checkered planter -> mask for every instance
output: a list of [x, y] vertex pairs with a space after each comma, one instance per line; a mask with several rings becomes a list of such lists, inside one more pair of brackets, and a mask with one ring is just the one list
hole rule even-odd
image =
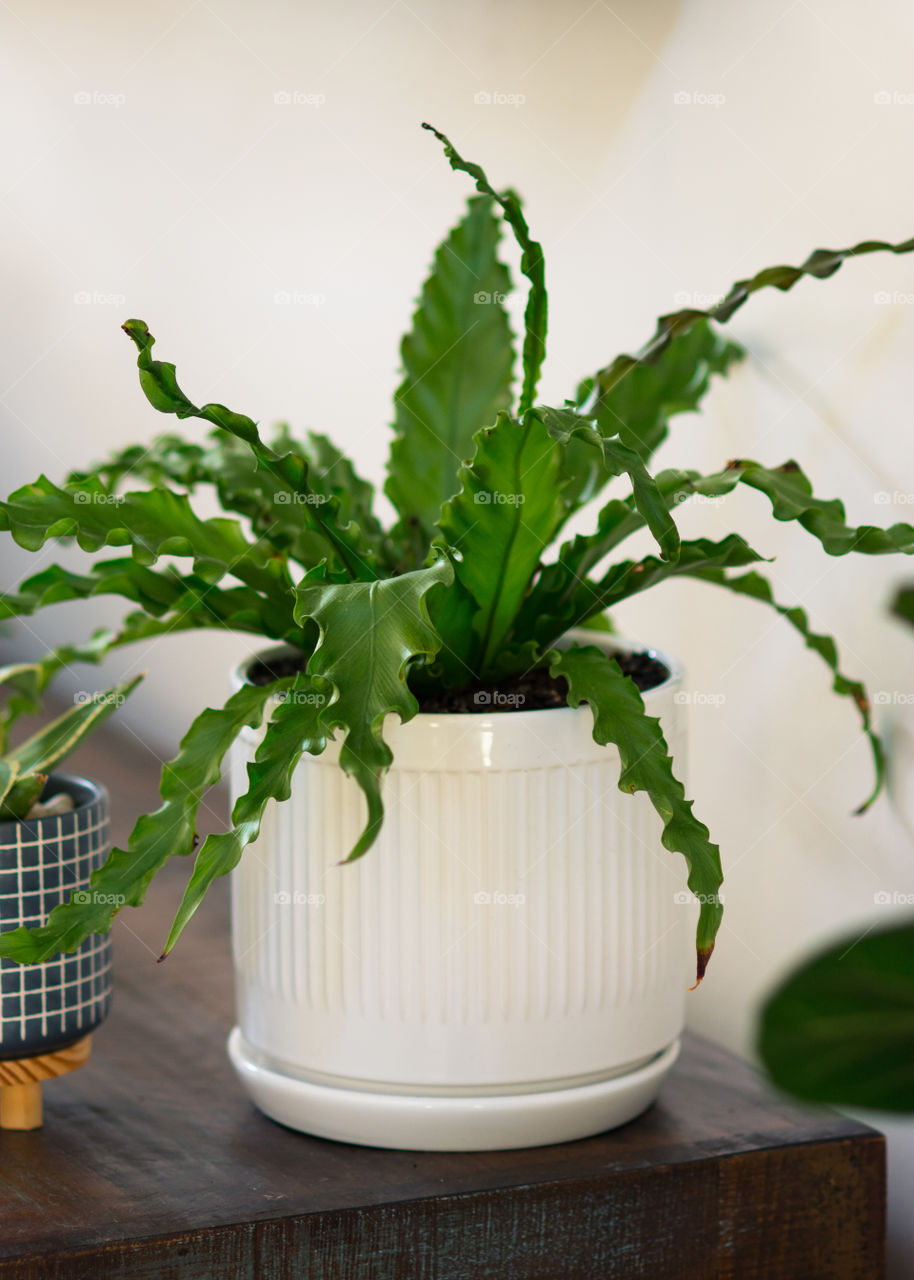
[[[0, 931], [5, 932], [22, 925], [32, 927], [44, 923], [52, 909], [75, 891], [88, 891], [90, 874], [105, 860], [108, 842], [108, 796], [106, 790], [93, 782], [63, 774], [51, 775], [46, 794], [65, 790], [74, 797], [76, 808], [64, 815], [12, 822], [0, 822]], [[97, 1026], [107, 1014], [111, 991], [111, 943], [108, 935], [92, 935], [74, 952], [37, 965], [22, 966], [8, 959], [0, 960], [0, 1059], [31, 1056], [55, 1050], [80, 1038]]]

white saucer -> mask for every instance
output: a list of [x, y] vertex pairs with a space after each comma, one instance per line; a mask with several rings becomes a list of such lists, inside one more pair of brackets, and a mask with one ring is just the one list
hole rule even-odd
[[265, 1064], [235, 1026], [228, 1040], [229, 1056], [250, 1097], [261, 1111], [279, 1123], [312, 1135], [353, 1144], [418, 1151], [477, 1151], [536, 1147], [580, 1139], [615, 1128], [637, 1117], [653, 1102], [681, 1051], [678, 1039], [649, 1063], [630, 1073], [599, 1082], [538, 1092], [467, 1095], [393, 1093], [318, 1083], [286, 1074]]

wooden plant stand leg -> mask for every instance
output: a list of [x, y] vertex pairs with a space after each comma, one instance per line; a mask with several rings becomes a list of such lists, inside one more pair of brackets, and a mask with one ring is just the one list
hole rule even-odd
[[81, 1067], [89, 1059], [91, 1048], [91, 1036], [86, 1036], [82, 1040], [57, 1051], [33, 1057], [11, 1060], [0, 1060], [0, 1129], [15, 1130], [31, 1130], [42, 1126], [42, 1081], [61, 1076]]

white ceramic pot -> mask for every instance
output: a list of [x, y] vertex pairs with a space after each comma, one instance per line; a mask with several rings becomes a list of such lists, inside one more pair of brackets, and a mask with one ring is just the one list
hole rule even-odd
[[[395, 759], [384, 786], [386, 818], [378, 843], [359, 862], [340, 866], [365, 821], [362, 794], [337, 766], [338, 744], [297, 766], [289, 801], [270, 807], [260, 836], [233, 874], [233, 937], [238, 1019], [229, 1044], [231, 1059], [257, 1107], [285, 1125], [327, 1138], [374, 1146], [426, 1150], [480, 1150], [545, 1145], [587, 1136], [627, 1122], [651, 1104], [677, 1056], [692, 963], [684, 862], [660, 847], [660, 822], [646, 797], [620, 794], [618, 753], [593, 743], [591, 711], [584, 708], [417, 716], [404, 726], [391, 716], [384, 730]], [[681, 773], [684, 743], [676, 692], [682, 676], [676, 663], [661, 654], [671, 678], [644, 696], [652, 714], [659, 714]], [[233, 750], [233, 790], [239, 793], [259, 736], [248, 730]]]

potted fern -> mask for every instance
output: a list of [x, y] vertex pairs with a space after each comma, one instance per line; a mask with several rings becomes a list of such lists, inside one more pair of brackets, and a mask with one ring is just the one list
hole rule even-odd
[[[281, 431], [269, 442], [246, 415], [188, 399], [143, 321], [129, 320], [143, 392], [156, 410], [215, 427], [204, 444], [169, 433], [57, 484], [43, 476], [0, 503], [0, 523], [25, 548], [72, 535], [94, 560], [87, 575], [50, 566], [0, 601], [0, 617], [32, 613], [50, 602], [115, 592], [138, 606], [119, 628], [67, 649], [67, 659], [97, 661], [117, 647], [175, 631], [226, 626], [269, 641], [237, 675], [229, 701], [198, 715], [162, 776], [162, 804], [93, 877], [93, 887], [138, 907], [150, 879], [169, 857], [193, 851], [197, 808], [231, 753], [234, 803], [230, 828], [203, 841], [164, 951], [169, 953], [216, 877], [232, 872], [238, 1024], [230, 1039], [230, 1055], [257, 1105], [280, 1122], [328, 1137], [405, 1148], [483, 1149], [564, 1141], [623, 1123], [651, 1103], [676, 1058], [687, 983], [686, 928], [698, 901], [693, 972], [702, 977], [722, 915], [720, 853], [689, 802], [673, 764], [684, 730], [676, 660], [627, 646], [607, 629], [606, 611], [675, 575], [751, 597], [778, 611], [833, 671], [835, 691], [854, 702], [873, 749], [878, 794], [883, 762], [863, 687], [840, 672], [834, 642], [812, 630], [803, 610], [780, 605], [756, 566], [764, 557], [739, 534], [682, 541], [674, 517], [681, 501], [750, 486], [766, 496], [776, 520], [795, 521], [831, 554], [914, 552], [914, 527], [849, 527], [840, 501], [818, 499], [798, 465], [731, 460], [716, 474], [651, 469], [672, 415], [697, 409], [714, 376], [726, 374], [743, 354], [718, 328], [757, 290], [831, 275], [847, 257], [914, 250], [914, 241], [815, 252], [799, 267], [774, 267], [736, 285], [716, 307], [664, 316], [647, 346], [602, 368], [558, 408], [536, 403], [547, 329], [543, 257], [513, 192], [499, 192], [436, 131], [452, 167], [475, 179], [477, 193], [437, 254], [404, 345], [386, 492], [398, 515], [385, 526], [374, 511], [372, 488], [326, 437]], [[59, 906], [44, 927], [3, 934], [0, 954], [31, 964], [110, 926], [115, 910], [95, 899]], [[519, 394], [513, 395], [513, 339], [501, 301], [511, 284], [497, 251], [502, 220], [518, 242], [528, 287]], [[569, 518], [598, 502], [592, 532], [558, 541]], [[190, 499], [210, 487], [229, 516], [204, 520]], [[652, 554], [622, 559], [621, 543], [645, 529], [657, 544]]]
[[[104, 863], [108, 842], [108, 795], [103, 785], [59, 771], [57, 767], [124, 701], [141, 677], [82, 700], [13, 747], [8, 736], [19, 715], [40, 710], [41, 694], [54, 667], [50, 661], [44, 665], [23, 663], [0, 667], [0, 686], [8, 696], [0, 721], [0, 931], [41, 925], [58, 905], [70, 900], [78, 904], [91, 896], [90, 875]], [[87, 1035], [106, 1016], [111, 996], [111, 944], [109, 936], [80, 936], [68, 953], [26, 968], [7, 958], [0, 960], [0, 1059], [26, 1058], [54, 1051]]]

